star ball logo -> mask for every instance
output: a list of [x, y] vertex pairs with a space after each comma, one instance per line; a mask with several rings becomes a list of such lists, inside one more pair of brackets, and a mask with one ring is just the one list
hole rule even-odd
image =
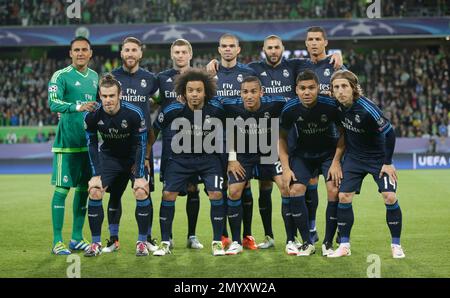
[[[368, 18], [372, 19], [377, 18], [381, 18], [381, 0], [371, 0], [367, 0], [367, 3], [372, 3], [367, 7], [366, 14]], [[373, 1], [373, 3], [371, 2]]]
[[73, 19], [71, 18], [76, 18], [81, 19], [81, 0], [66, 0], [67, 3], [71, 3], [66, 9], [66, 14], [68, 18]]

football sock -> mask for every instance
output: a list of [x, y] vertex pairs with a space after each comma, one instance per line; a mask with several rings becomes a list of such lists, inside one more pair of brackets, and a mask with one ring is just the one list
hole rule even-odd
[[195, 235], [196, 231], [196, 227], [199, 211], [200, 202], [199, 195], [199, 191], [197, 190], [198, 191], [189, 192], [187, 193], [186, 210], [188, 221], [188, 237], [191, 236]]
[[231, 232], [233, 241], [238, 241], [236, 242], [241, 243], [240, 234], [241, 230], [242, 216], [242, 204], [241, 199], [236, 200], [232, 200], [228, 198], [227, 203], [228, 204], [227, 211], [228, 218], [230, 225]]
[[263, 224], [264, 230], [265, 235], [267, 235], [273, 238], [272, 221], [272, 202], [271, 198], [272, 188], [265, 190], [260, 190], [259, 205], [259, 210]]
[[92, 236], [92, 242], [101, 242], [101, 231], [102, 225], [104, 218], [104, 212], [102, 202], [102, 200], [95, 200], [89, 199], [88, 206], [88, 219], [91, 232]]
[[73, 204], [73, 220], [72, 239], [78, 241], [83, 240], [83, 225], [84, 225], [87, 208], [87, 203], [88, 193], [86, 187], [79, 187], [75, 188]]
[[56, 186], [54, 192], [51, 205], [52, 211], [53, 237], [53, 245], [60, 241], [63, 241], [62, 236], [62, 229], [64, 221], [65, 201], [70, 189], [64, 187], [60, 187]]
[[150, 193], [147, 199], [148, 199], [150, 204], [149, 205], [149, 217], [148, 224], [149, 222], [147, 233], [147, 241], [151, 242], [152, 238], [152, 230], [153, 218], [154, 212], [153, 205]]
[[339, 228], [340, 238], [340, 243], [349, 243], [350, 241], [350, 234], [352, 226], [354, 222], [354, 215], [352, 205], [352, 203], [338, 203], [337, 214], [337, 219], [338, 217], [337, 223]]
[[326, 210], [326, 227], [325, 232], [324, 243], [327, 242], [333, 243], [333, 238], [335, 234], [337, 227], [337, 210], [338, 202], [328, 201], [327, 207]]
[[174, 216], [175, 210], [175, 201], [168, 201], [162, 200], [161, 204], [160, 213], [160, 219], [161, 235], [162, 241], [168, 241], [170, 240], [172, 224]]
[[119, 228], [119, 224], [122, 213], [121, 194], [119, 196], [118, 193], [113, 191], [114, 192], [111, 192], [110, 198], [108, 202], [107, 217], [108, 219], [110, 236], [113, 238], [117, 238], [118, 239]]
[[[230, 236], [228, 235], [227, 224], [227, 216], [225, 216], [224, 219], [223, 227], [222, 236], [226, 237]], [[222, 198], [227, 198], [227, 194], [226, 190], [223, 190], [222, 193]], [[224, 203], [224, 214], [227, 215], [227, 207], [228, 207], [226, 203]]]
[[243, 237], [252, 235], [252, 231], [251, 228], [252, 224], [253, 206], [253, 199], [252, 195], [251, 188], [245, 188], [242, 194], [242, 207], [243, 233]]
[[288, 197], [282, 197], [282, 205], [281, 209], [282, 213], [282, 217], [284, 222], [286, 233], [287, 240], [286, 243], [289, 241], [294, 241], [294, 235], [295, 227], [292, 220], [291, 216], [290, 207], [290, 198]]
[[150, 213], [150, 201], [148, 198], [144, 200], [136, 200], [136, 203], [135, 216], [138, 227], [138, 241], [146, 241], [147, 239], [147, 234], [149, 225]]
[[386, 204], [386, 220], [391, 233], [392, 239], [392, 244], [396, 244], [400, 245], [400, 240], [402, 225], [402, 213], [397, 200], [394, 204], [390, 205]]
[[308, 211], [308, 216], [309, 220], [310, 230], [312, 232], [316, 230], [316, 214], [318, 206], [318, 195], [317, 184], [313, 184], [315, 185], [309, 185], [307, 186], [307, 190], [305, 194], [305, 200]]
[[300, 196], [290, 197], [290, 205], [291, 215], [295, 223], [296, 227], [299, 231], [301, 236], [304, 243], [312, 243], [310, 239], [309, 225], [308, 218], [308, 213], [305, 201], [304, 195]]
[[221, 239], [223, 228], [225, 216], [224, 202], [223, 198], [219, 200], [210, 200], [211, 206], [210, 212], [210, 216], [213, 228], [213, 240], [216, 241], [220, 241]]

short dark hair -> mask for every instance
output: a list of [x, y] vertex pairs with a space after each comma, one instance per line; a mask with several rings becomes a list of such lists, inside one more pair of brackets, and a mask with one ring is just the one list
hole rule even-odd
[[138, 45], [141, 49], [143, 49], [143, 45], [141, 41], [138, 38], [134, 37], [127, 37], [123, 40], [122, 44], [122, 48], [126, 43], [134, 43]]
[[219, 44], [220, 46], [220, 42], [224, 39], [227, 38], [231, 38], [235, 40], [238, 46], [239, 46], [239, 40], [235, 35], [228, 33], [226, 33], [222, 35], [219, 40]]
[[70, 43], [70, 48], [72, 49], [73, 42], [74, 44], [77, 41], [84, 41], [88, 43], [89, 45], [90, 50], [92, 48], [91, 46], [91, 42], [86, 37], [80, 36], [78, 36], [74, 38]]
[[324, 28], [319, 26], [313, 26], [308, 28], [307, 33], [312, 32], [321, 32], [323, 36], [324, 40], [327, 40], [327, 37], [326, 32]]
[[242, 89], [242, 85], [245, 83], [257, 82], [261, 89], [262, 85], [262, 84], [259, 78], [255, 76], [248, 76], [244, 78], [241, 84], [241, 87]]
[[319, 86], [319, 81], [318, 76], [311, 70], [309, 69], [304, 71], [300, 73], [299, 73], [296, 79], [296, 84], [297, 84], [301, 81], [314, 80]]
[[99, 81], [99, 88], [102, 87], [107, 87], [117, 86], [119, 94], [121, 91], [121, 86], [119, 82], [114, 76], [114, 75], [110, 73], [107, 73], [103, 74]]
[[175, 91], [177, 95], [186, 96], [186, 87], [188, 82], [195, 81], [199, 81], [203, 82], [205, 90], [205, 102], [206, 102], [213, 98], [216, 94], [216, 82], [212, 75], [205, 71], [197, 68], [192, 68], [178, 76], [175, 81]]

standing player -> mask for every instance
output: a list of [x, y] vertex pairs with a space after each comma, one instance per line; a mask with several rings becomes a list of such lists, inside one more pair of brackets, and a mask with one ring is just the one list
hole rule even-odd
[[331, 78], [332, 92], [339, 102], [340, 121], [345, 130], [345, 139], [346, 149], [343, 164], [343, 177], [339, 191], [339, 202], [337, 214], [339, 231], [341, 236], [339, 248], [327, 256], [333, 258], [351, 255], [350, 246], [350, 233], [354, 219], [352, 204], [353, 195], [360, 189], [363, 179], [367, 174], [371, 174], [378, 186], [378, 191], [382, 194], [386, 207], [386, 219], [392, 238], [391, 247], [393, 258], [404, 258], [405, 254], [400, 244], [400, 239], [402, 224], [402, 213], [395, 194], [397, 187], [397, 175], [392, 160], [395, 144], [395, 136], [394, 129], [378, 107], [371, 101], [362, 95], [356, 75], [347, 70], [335, 72]]
[[[98, 256], [101, 252], [101, 229], [104, 217], [102, 202], [104, 192], [109, 191], [111, 195], [120, 199], [130, 178], [133, 182], [133, 192], [136, 199], [136, 206], [135, 215], [138, 226], [139, 234], [136, 246], [136, 256], [147, 256], [149, 252], [146, 243], [150, 217], [151, 204], [149, 198], [149, 187], [148, 182], [144, 177], [144, 159], [146, 151], [147, 137], [147, 131], [145, 117], [141, 109], [120, 99], [121, 85], [111, 74], [107, 74], [102, 77], [99, 84], [101, 104], [94, 112], [86, 113], [85, 118], [86, 135], [88, 140], [89, 152], [93, 176], [89, 182], [89, 192], [88, 215], [89, 223], [92, 234], [92, 242], [84, 256], [91, 257]], [[103, 142], [98, 153], [98, 132], [102, 136]]]
[[[255, 71], [262, 84], [265, 95], [281, 96], [289, 98], [295, 97], [295, 81], [297, 74], [307, 69], [315, 67], [315, 64], [309, 59], [298, 58], [290, 59], [283, 58], [284, 48], [281, 38], [275, 35], [269, 35], [264, 39], [263, 51], [265, 55], [265, 59], [248, 64], [249, 67]], [[259, 208], [266, 236], [263, 242], [257, 245], [263, 249], [274, 246], [274, 239], [272, 228], [272, 202], [271, 198], [272, 188], [272, 181], [262, 181], [260, 178]], [[342, 58], [340, 54], [334, 54], [327, 59], [329, 68], [334, 62], [334, 67], [339, 68], [342, 64]], [[213, 72], [218, 65], [213, 61], [206, 67]], [[291, 135], [295, 140], [295, 132], [293, 128]], [[244, 228], [245, 226], [245, 215], [244, 217]]]
[[[276, 96], [278, 97], [263, 96], [261, 83], [256, 76], [251, 76], [244, 78], [241, 87], [241, 97], [237, 98], [227, 98], [223, 99], [223, 106], [225, 111], [225, 115], [241, 122], [236, 123], [238, 134], [243, 134], [245, 138], [245, 152], [230, 152], [228, 166], [228, 186], [229, 192], [227, 204], [228, 204], [228, 216], [232, 233], [233, 241], [226, 253], [229, 255], [239, 254], [242, 250], [240, 235], [242, 215], [242, 203], [241, 197], [246, 185], [252, 177], [254, 172], [262, 179], [271, 181], [274, 180], [281, 190], [282, 183], [281, 174], [282, 174], [281, 165], [279, 161], [269, 164], [263, 164], [261, 161], [263, 155], [260, 150], [255, 150], [252, 154], [252, 150], [260, 144], [262, 139], [271, 140], [272, 129], [271, 122], [271, 118], [278, 118], [286, 101], [284, 97]], [[234, 127], [227, 127], [227, 130], [234, 130]], [[283, 194], [287, 197], [287, 192]], [[235, 139], [239, 139], [238, 135]]]
[[82, 230], [85, 219], [88, 181], [91, 175], [85, 135], [83, 127], [83, 118], [81, 111], [91, 111], [95, 108], [97, 91], [98, 77], [97, 73], [87, 67], [93, 54], [89, 40], [83, 37], [76, 37], [71, 43], [69, 54], [72, 60], [71, 65], [54, 73], [48, 85], [48, 100], [51, 111], [61, 113], [52, 150], [54, 153], [52, 178], [51, 182], [55, 187], [52, 202], [53, 244], [52, 253], [58, 255], [67, 255], [71, 253], [64, 244], [62, 236], [62, 229], [64, 220], [65, 200], [71, 187], [75, 188], [73, 204], [73, 223], [72, 238], [69, 245], [70, 250], [86, 250], [90, 243], [83, 239]]
[[[245, 77], [257, 75], [252, 69], [247, 66], [237, 62], [237, 58], [241, 50], [238, 39], [236, 36], [229, 34], [225, 34], [220, 37], [218, 51], [221, 57], [221, 60], [217, 72], [217, 96], [224, 97], [233, 97], [240, 96], [241, 88], [241, 84]], [[250, 184], [248, 183], [245, 190], [242, 195], [243, 216], [243, 246], [248, 249], [252, 250], [257, 249], [256, 241], [252, 235], [251, 227], [253, 210], [253, 199], [251, 191]], [[231, 242], [228, 237], [225, 223], [224, 227], [223, 240], [224, 247], [227, 247]], [[223, 154], [224, 164], [227, 162], [227, 154]], [[224, 198], [226, 194], [226, 191], [224, 191]]]
[[[313, 239], [309, 235], [305, 198], [305, 194], [309, 180], [318, 172], [323, 174], [326, 180], [329, 205], [337, 206], [338, 196], [338, 178], [342, 176], [340, 162], [343, 152], [343, 136], [341, 136], [339, 145], [336, 149], [339, 137], [336, 125], [338, 121], [338, 102], [326, 96], [318, 96], [319, 88], [319, 82], [317, 76], [309, 69], [297, 76], [297, 85], [296, 90], [298, 97], [290, 100], [284, 107], [280, 121], [282, 128], [280, 134], [280, 158], [283, 169], [283, 182], [290, 192], [289, 198], [283, 198], [282, 205], [282, 213], [288, 235], [286, 252], [295, 252], [296, 247], [292, 244], [294, 240], [291, 235], [288, 215], [290, 212], [301, 232], [304, 243], [301, 247], [298, 256], [312, 255], [315, 251]], [[332, 252], [331, 243], [337, 227], [336, 221], [331, 221], [327, 218], [336, 218], [336, 208], [327, 208], [326, 236], [322, 248], [322, 254], [325, 256]], [[294, 126], [296, 133], [296, 142], [288, 145], [288, 134]]]
[[225, 254], [221, 240], [225, 213], [222, 195], [223, 181], [223, 170], [219, 154], [213, 154], [206, 152], [203, 144], [205, 140], [222, 131], [222, 127], [206, 128], [211, 118], [223, 118], [223, 111], [219, 103], [212, 99], [216, 92], [214, 79], [205, 72], [197, 70], [188, 70], [177, 77], [175, 84], [175, 92], [185, 98], [186, 104], [176, 102], [169, 105], [160, 113], [153, 125], [155, 134], [151, 138], [150, 145], [154, 142], [155, 138], [162, 129], [169, 127], [174, 131], [174, 140], [171, 144], [171, 155], [165, 171], [171, 174], [165, 176], [163, 196], [160, 211], [160, 220], [162, 240], [160, 246], [152, 255], [163, 256], [170, 253], [170, 238], [175, 208], [175, 201], [179, 193], [185, 189], [187, 183], [191, 178], [200, 176], [205, 185], [211, 204], [211, 220], [213, 228], [213, 234], [212, 251], [215, 256]]
[[[121, 100], [129, 103], [140, 108], [145, 116], [146, 123], [150, 123], [150, 99], [157, 89], [157, 82], [154, 74], [141, 68], [139, 64], [143, 54], [143, 45], [140, 40], [134, 37], [126, 37], [122, 43], [122, 48], [120, 53], [122, 61], [122, 65], [112, 71], [113, 76], [118, 80], [121, 86]], [[121, 180], [125, 185], [116, 184], [111, 185], [111, 195], [108, 204], [108, 218], [110, 237], [102, 251], [107, 253], [119, 250], [119, 225], [122, 212], [121, 197], [122, 189], [126, 188], [128, 180]], [[146, 244], [151, 252], [157, 249], [156, 241], [151, 238], [151, 231], [153, 219], [153, 208], [150, 194], [149, 193], [150, 209], [150, 219], [149, 230]], [[146, 171], [145, 176], [149, 181], [151, 189], [153, 185], [153, 174], [148, 164], [150, 160], [146, 160]]]
[[[305, 44], [310, 57], [310, 62], [307, 68], [313, 70], [319, 79], [319, 93], [321, 94], [330, 96], [330, 78], [334, 71], [330, 64], [333, 56], [326, 56], [326, 47], [328, 43], [325, 30], [321, 27], [308, 27]], [[319, 240], [316, 228], [316, 213], [318, 206], [318, 201], [319, 201], [317, 188], [318, 180], [318, 176], [312, 178], [309, 182], [305, 196], [306, 203], [308, 210], [310, 230], [311, 236], [315, 244]], [[335, 69], [345, 69], [340, 62], [340, 65], [335, 65]], [[335, 208], [334, 204], [326, 206], [328, 208]], [[298, 73], [300, 73], [304, 67], [300, 67]]]
[[[171, 57], [173, 64], [173, 68], [160, 72], [157, 76], [159, 88], [158, 95], [155, 100], [163, 109], [172, 103], [176, 101], [177, 96], [174, 90], [174, 84], [176, 77], [189, 69], [193, 53], [191, 44], [186, 39], [176, 39], [171, 46]], [[199, 212], [200, 200], [199, 191], [197, 185], [197, 177], [193, 177], [192, 181], [187, 185], [187, 193], [186, 210], [188, 221], [187, 248], [202, 249], [203, 247], [196, 235], [196, 226]], [[173, 136], [171, 132], [170, 128], [166, 128], [161, 131], [162, 135], [162, 148], [160, 172], [160, 181], [164, 182], [164, 174], [166, 166], [170, 157], [170, 144]]]

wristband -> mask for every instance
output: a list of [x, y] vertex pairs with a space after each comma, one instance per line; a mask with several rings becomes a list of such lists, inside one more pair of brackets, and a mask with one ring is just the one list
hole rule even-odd
[[237, 159], [237, 153], [235, 152], [229, 152], [228, 159], [228, 161], [236, 161]]

